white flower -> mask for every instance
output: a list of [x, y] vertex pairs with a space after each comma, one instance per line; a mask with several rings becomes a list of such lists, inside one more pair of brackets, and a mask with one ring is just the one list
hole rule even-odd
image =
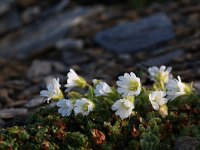
[[151, 77], [151, 80], [157, 82], [162, 82], [164, 84], [168, 83], [169, 79], [173, 77], [172, 76], [170, 73], [172, 69], [171, 67], [166, 68], [166, 66], [162, 66], [159, 68], [155, 66], [151, 67], [148, 69], [148, 71]]
[[55, 79], [53, 79], [52, 83], [48, 84], [47, 89], [48, 90], [42, 90], [40, 93], [41, 96], [47, 97], [47, 99], [46, 99], [49, 104], [49, 100], [59, 100], [64, 98], [62, 91], [60, 89], [61, 85], [59, 83], [59, 78]]
[[184, 83], [181, 82], [181, 80], [180, 76], [178, 76], [178, 80], [173, 78], [174, 79], [170, 79], [168, 83], [169, 84], [166, 84], [167, 93], [167, 97], [169, 100], [173, 100], [179, 96], [187, 94], [190, 94], [192, 90], [192, 87], [190, 87]]
[[168, 99], [166, 97], [165, 99], [166, 93], [167, 92], [161, 91], [155, 91], [149, 94], [149, 99], [152, 105], [152, 106], [155, 110], [159, 110], [161, 106], [165, 105], [167, 103]]
[[73, 69], [70, 69], [70, 71], [67, 75], [68, 79], [67, 80], [67, 84], [64, 86], [67, 88], [66, 91], [70, 91], [71, 89], [75, 87], [79, 87], [84, 88], [86, 86], [86, 82], [85, 79], [83, 79], [80, 75], [79, 77]]
[[84, 117], [85, 116], [89, 115], [89, 114], [92, 110], [93, 112], [94, 107], [94, 104], [92, 102], [85, 98], [81, 98], [81, 99], [76, 100], [76, 102], [74, 106], [75, 106], [74, 109], [75, 115], [79, 115], [77, 114], [82, 113]]
[[122, 119], [122, 120], [130, 116], [134, 107], [133, 101], [131, 101], [131, 100], [127, 98], [125, 98], [117, 100], [112, 106], [111, 108], [113, 111], [117, 111], [114, 113]]
[[62, 116], [62, 117], [66, 116], [70, 116], [71, 113], [74, 107], [71, 101], [67, 99], [64, 99], [60, 100], [56, 103], [57, 107], [61, 107], [58, 109], [58, 114], [59, 112]]
[[111, 88], [107, 83], [99, 81], [101, 82], [97, 83], [95, 88], [94, 92], [96, 96], [105, 96], [112, 92], [112, 89]]
[[136, 77], [136, 76], [132, 71], [130, 74], [126, 73], [125, 72], [124, 76], [120, 76], [118, 82], [117, 80], [117, 84], [119, 87], [117, 91], [118, 91], [118, 93], [122, 94], [123, 97], [130, 96], [134, 96], [135, 94], [135, 96], [139, 95], [141, 91], [141, 87], [140, 78]]

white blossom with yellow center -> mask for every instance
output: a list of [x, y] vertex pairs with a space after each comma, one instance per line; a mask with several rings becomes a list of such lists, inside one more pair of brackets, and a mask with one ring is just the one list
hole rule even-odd
[[148, 69], [148, 71], [151, 77], [151, 80], [157, 82], [162, 82], [164, 84], [168, 83], [169, 79], [172, 78], [172, 74], [170, 74], [170, 73], [172, 69], [171, 67], [167, 67], [166, 69], [166, 66], [162, 66], [159, 68], [155, 66], [151, 67]]
[[166, 93], [167, 92], [161, 91], [155, 91], [149, 94], [149, 99], [152, 105], [152, 106], [155, 110], [159, 110], [159, 108], [167, 103], [168, 99], [166, 97], [165, 99]]
[[74, 107], [73, 103], [69, 100], [67, 99], [63, 99], [61, 100], [60, 100], [56, 103], [57, 107], [61, 107], [58, 109], [58, 114], [59, 112], [62, 116], [62, 117], [66, 116], [70, 116], [72, 111]]
[[84, 116], [90, 115], [89, 114], [92, 110], [93, 112], [94, 107], [94, 103], [85, 98], [81, 98], [81, 99], [76, 100], [74, 107], [74, 110], [75, 116], [79, 114], [80, 113]]
[[130, 96], [138, 96], [140, 94], [141, 90], [141, 85], [140, 78], [136, 77], [136, 76], [132, 71], [130, 74], [126, 73], [125, 72], [124, 76], [120, 76], [118, 77], [119, 79], [117, 82], [118, 87], [117, 92], [118, 90], [118, 93], [122, 94], [123, 97]]
[[[107, 96], [108, 94], [113, 92], [111, 88], [107, 83], [100, 81], [96, 83], [95, 87], [94, 92], [96, 96]], [[94, 81], [93, 81], [94, 83], [96, 82]]]
[[178, 76], [178, 80], [173, 78], [174, 79], [170, 79], [168, 83], [169, 84], [166, 84], [167, 93], [167, 97], [169, 100], [173, 100], [178, 97], [182, 95], [190, 94], [192, 91], [192, 87], [191, 87], [188, 85], [182, 82], [180, 76]]
[[117, 100], [112, 106], [111, 108], [113, 111], [117, 111], [115, 113], [115, 115], [119, 116], [122, 120], [130, 116], [132, 112], [132, 111], [134, 108], [134, 99], [132, 96], [132, 99], [128, 98], [125, 98]]
[[67, 75], [68, 79], [67, 80], [67, 84], [65, 84], [66, 89], [67, 87], [66, 91], [70, 91], [72, 88], [77, 87], [85, 88], [86, 84], [87, 84], [85, 80], [86, 79], [84, 79], [80, 76], [78, 76], [76, 72], [72, 69], [70, 69], [70, 71]]
[[47, 102], [48, 104], [51, 99], [54, 100], [59, 100], [64, 98], [62, 91], [60, 89], [61, 85], [59, 83], [59, 78], [56, 79], [54, 78], [51, 83], [47, 85], [47, 90], [42, 90], [40, 93], [40, 95], [46, 97]]

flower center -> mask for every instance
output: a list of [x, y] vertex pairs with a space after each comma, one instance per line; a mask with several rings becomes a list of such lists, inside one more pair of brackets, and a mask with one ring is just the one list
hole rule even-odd
[[138, 87], [139, 87], [139, 83], [136, 81], [132, 81], [134, 80], [130, 81], [129, 86], [129, 90], [136, 91], [137, 91]]
[[83, 105], [85, 106], [83, 107], [84, 111], [88, 111], [88, 108], [89, 104], [87, 103]]
[[122, 102], [121, 107], [124, 109], [129, 109], [129, 108], [126, 104], [126, 102]]
[[79, 76], [79, 78], [74, 81], [79, 85], [77, 86], [79, 86], [83, 88], [85, 88], [86, 84], [85, 78], [84, 80], [83, 78]]
[[156, 78], [158, 81], [162, 81], [163, 83], [167, 83], [168, 81], [168, 73], [164, 72], [159, 72]]

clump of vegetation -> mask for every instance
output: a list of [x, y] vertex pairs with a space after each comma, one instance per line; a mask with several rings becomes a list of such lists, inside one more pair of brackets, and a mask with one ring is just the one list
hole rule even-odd
[[[51, 108], [47, 107], [42, 108], [28, 117], [28, 125], [23, 127], [15, 126], [4, 129], [0, 129], [0, 149], [42, 149], [46, 150], [57, 149], [103, 149], [107, 150], [112, 149], [134, 149], [151, 150], [162, 149], [169, 150], [174, 148], [176, 138], [183, 136], [195, 137], [200, 142], [200, 128], [199, 124], [200, 116], [200, 96], [193, 88], [192, 84], [183, 83], [178, 76], [178, 80], [172, 77], [170, 67], [161, 66], [160, 68], [154, 67], [149, 68], [150, 78], [154, 82], [153, 86], [147, 89], [141, 84], [140, 79], [133, 73], [126, 73], [118, 79], [117, 84], [118, 88], [111, 87], [106, 83], [100, 80], [93, 79], [93, 85], [88, 84], [84, 78], [78, 75], [72, 68], [68, 74], [67, 84], [65, 85], [67, 94], [63, 93], [60, 88], [59, 79], [55, 79], [47, 86], [47, 90], [41, 91], [41, 95], [46, 97], [47, 103], [56, 100], [56, 106]], [[86, 89], [86, 93], [79, 93], [76, 88]]]

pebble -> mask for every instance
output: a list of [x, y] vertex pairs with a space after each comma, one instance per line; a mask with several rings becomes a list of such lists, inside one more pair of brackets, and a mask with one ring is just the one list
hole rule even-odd
[[0, 35], [2, 35], [21, 26], [22, 24], [19, 14], [14, 10], [12, 10], [2, 16], [0, 16]]
[[140, 63], [144, 65], [147, 66], [154, 66], [154, 65], [156, 66], [165, 65], [169, 63], [173, 60], [177, 58], [183, 57], [184, 56], [184, 52], [181, 50], [177, 51], [175, 51], [164, 54], [160, 56], [155, 57], [154, 55], [154, 58], [151, 58], [143, 62]]
[[84, 45], [83, 41], [82, 40], [74, 39], [65, 39], [58, 41], [56, 44], [56, 48], [62, 51], [75, 50], [79, 50], [83, 49]]
[[27, 115], [28, 111], [26, 108], [13, 108], [9, 109], [4, 109], [0, 110], [0, 118], [5, 119], [9, 119], [13, 118], [17, 116], [23, 116]]
[[27, 108], [33, 108], [38, 106], [44, 103], [45, 102], [45, 98], [43, 97], [38, 96], [36, 97], [35, 97], [27, 102], [24, 106]]
[[27, 76], [29, 79], [43, 76], [49, 75], [50, 73], [63, 72], [65, 71], [65, 67], [62, 63], [54, 61], [47, 61], [35, 60], [32, 64], [27, 73]]
[[36, 6], [34, 7], [28, 8], [28, 9], [24, 11], [21, 15], [23, 22], [26, 24], [30, 23], [37, 19], [38, 19], [41, 14], [41, 12], [40, 7]]

